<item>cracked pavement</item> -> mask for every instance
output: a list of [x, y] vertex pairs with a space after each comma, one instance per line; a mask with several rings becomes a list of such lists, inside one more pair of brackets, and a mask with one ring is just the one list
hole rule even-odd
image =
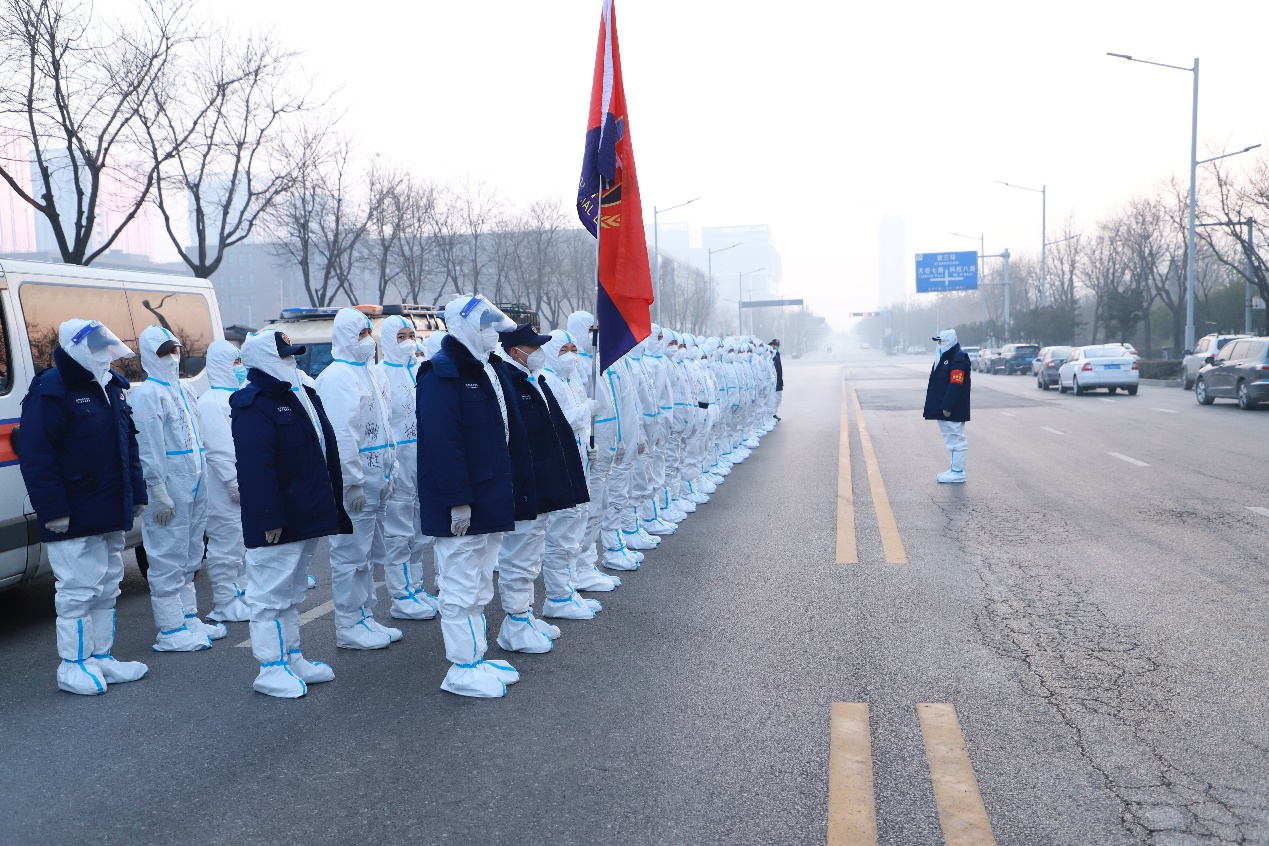
[[[1149, 387], [1113, 403], [1042, 392], [1027, 378], [975, 374], [967, 485], [939, 487], [932, 477], [947, 464], [936, 426], [919, 418], [929, 359], [856, 353], [786, 362], [785, 420], [699, 511], [612, 594], [595, 622], [568, 622], [553, 654], [511, 658], [525, 677], [502, 702], [469, 702], [438, 691], [445, 667], [436, 623], [403, 623], [404, 641], [376, 654], [335, 650], [329, 614], [304, 626], [305, 652], [333, 664], [338, 679], [295, 702], [273, 702], [249, 689], [254, 670], [241, 623], [211, 651], [196, 655], [149, 654], [152, 633], [144, 583], [130, 564], [121, 601], [117, 654], [147, 660], [150, 677], [90, 699], [57, 692], [49, 580], [0, 595], [0, 814], [0, 844], [145, 843], [190, 836], [236, 843], [503, 843], [530, 838], [552, 844], [823, 844], [827, 828], [829, 719], [832, 702], [868, 702], [879, 843], [912, 846], [944, 842], [915, 705], [925, 702], [954, 704], [995, 838], [1001, 845], [1269, 844], [1269, 585], [1264, 548], [1269, 498], [1252, 473], [1269, 459], [1269, 412], [1198, 406], [1189, 392]], [[886, 566], [857, 427], [850, 434], [859, 565], [834, 564], [839, 416], [843, 375], [856, 388], [909, 564]], [[319, 582], [305, 610], [330, 599], [324, 551], [314, 566]], [[488, 612], [491, 632], [502, 622], [496, 599]], [[1109, 454], [1129, 455], [1150, 466], [1128, 465]]]

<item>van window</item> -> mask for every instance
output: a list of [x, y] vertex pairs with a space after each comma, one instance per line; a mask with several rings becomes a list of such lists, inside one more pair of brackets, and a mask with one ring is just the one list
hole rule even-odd
[[[207, 300], [201, 294], [148, 291], [125, 291], [120, 288], [109, 288], [27, 282], [19, 287], [19, 296], [26, 321], [33, 362], [38, 370], [52, 367], [52, 351], [57, 346], [59, 328], [62, 322], [75, 318], [99, 320], [134, 352], [138, 351], [137, 338], [142, 330], [152, 324], [163, 326], [173, 333], [184, 345], [181, 369], [181, 377], [196, 377], [204, 368], [207, 347], [214, 337]], [[144, 377], [139, 357], [117, 361], [114, 365], [128, 380], [137, 381]]]
[[312, 378], [316, 379], [324, 369], [332, 363], [332, 343], [315, 343], [307, 342], [303, 345], [307, 348], [305, 353], [296, 357], [298, 366]]
[[7, 327], [7, 315], [5, 311], [3, 299], [0, 297], [0, 395], [8, 394], [12, 390], [13, 378], [12, 361], [9, 344], [9, 333]]

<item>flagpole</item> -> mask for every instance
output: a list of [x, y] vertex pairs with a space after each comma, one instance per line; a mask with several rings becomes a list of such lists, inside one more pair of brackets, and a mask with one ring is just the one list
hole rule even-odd
[[[600, 256], [600, 240], [602, 232], [602, 208], [603, 178], [600, 174], [596, 196], [597, 217], [596, 224], [596, 252], [595, 281], [596, 285], [595, 312], [595, 321], [591, 330], [592, 349], [593, 351], [590, 399], [597, 399], [598, 391], [599, 365], [599, 335], [598, 310], [600, 282], [599, 278]], [[596, 449], [594, 421], [592, 416], [592, 420], [589, 447], [592, 452]]]

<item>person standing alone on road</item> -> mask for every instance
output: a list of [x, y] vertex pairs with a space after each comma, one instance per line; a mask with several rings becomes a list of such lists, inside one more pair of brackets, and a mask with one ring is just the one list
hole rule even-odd
[[937, 342], [940, 355], [930, 374], [923, 415], [926, 420], [937, 420], [946, 446], [950, 454], [950, 468], [937, 476], [938, 483], [965, 483], [964, 471], [967, 447], [964, 424], [970, 420], [970, 359], [958, 343], [956, 332], [952, 329], [945, 329], [931, 339]]

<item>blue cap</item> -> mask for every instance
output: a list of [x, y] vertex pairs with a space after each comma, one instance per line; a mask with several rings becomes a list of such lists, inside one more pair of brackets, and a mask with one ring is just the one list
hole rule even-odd
[[553, 340], [550, 335], [538, 334], [530, 324], [520, 324], [515, 329], [499, 333], [500, 342], [503, 348], [508, 351], [514, 346], [543, 347]]

